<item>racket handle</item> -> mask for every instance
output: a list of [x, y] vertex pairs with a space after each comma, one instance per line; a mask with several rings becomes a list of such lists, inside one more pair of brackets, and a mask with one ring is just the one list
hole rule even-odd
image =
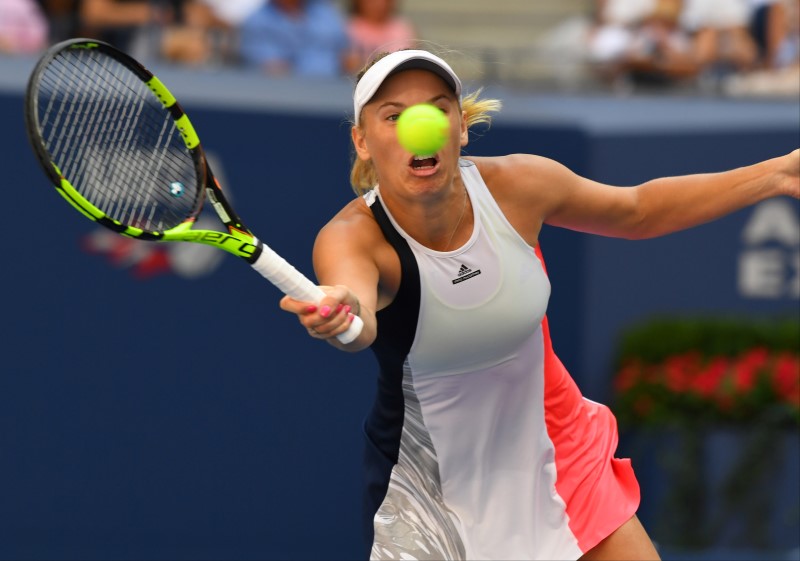
[[[252, 267], [285, 294], [297, 300], [314, 302], [318, 303], [325, 295], [324, 291], [297, 270], [283, 258], [265, 244], [263, 244], [262, 251]], [[345, 344], [352, 342], [360, 333], [363, 327], [363, 321], [357, 314], [347, 330], [337, 336], [338, 340]]]

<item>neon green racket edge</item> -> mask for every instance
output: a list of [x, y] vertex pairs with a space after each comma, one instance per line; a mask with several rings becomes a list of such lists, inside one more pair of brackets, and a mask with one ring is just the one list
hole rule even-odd
[[[250, 232], [225, 197], [206, 159], [198, 136], [189, 119], [173, 95], [161, 81], [135, 59], [104, 42], [80, 38], [55, 44], [44, 53], [31, 74], [25, 98], [26, 128], [31, 145], [43, 170], [61, 196], [84, 216], [122, 235], [142, 240], [199, 243], [216, 247], [242, 258], [284, 293], [298, 300], [318, 302], [325, 296], [321, 289]], [[208, 200], [225, 228], [221, 231], [194, 229], [195, 222]], [[347, 331], [337, 336], [344, 344], [355, 340], [364, 325], [357, 315]]]

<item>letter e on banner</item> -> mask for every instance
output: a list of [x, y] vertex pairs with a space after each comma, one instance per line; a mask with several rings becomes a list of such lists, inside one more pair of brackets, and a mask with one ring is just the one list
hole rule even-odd
[[738, 271], [738, 288], [741, 295], [747, 298], [774, 299], [800, 299], [800, 216], [794, 204], [786, 200], [776, 199], [763, 202], [755, 207], [742, 232], [744, 247], [739, 256]]

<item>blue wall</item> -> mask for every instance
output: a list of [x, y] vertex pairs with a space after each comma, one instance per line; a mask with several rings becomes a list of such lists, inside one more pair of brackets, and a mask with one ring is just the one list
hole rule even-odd
[[[349, 559], [360, 555], [360, 423], [372, 396], [375, 367], [371, 354], [346, 355], [308, 338], [293, 318], [278, 310], [279, 292], [238, 260], [176, 246], [149, 245], [98, 247], [110, 240], [61, 201], [38, 169], [24, 136], [20, 91], [0, 93], [0, 151], [4, 163], [6, 256], [0, 283], [4, 296], [0, 379], [0, 558]], [[631, 322], [658, 311], [780, 313], [798, 310], [797, 296], [747, 299], [736, 290], [737, 260], [742, 251], [741, 232], [752, 211], [747, 210], [710, 225], [658, 240], [631, 242], [598, 238], [547, 228], [541, 239], [554, 289], [549, 315], [556, 349], [590, 398], [607, 399], [613, 347], [618, 331]], [[798, 145], [799, 116], [794, 104], [742, 104], [706, 112], [711, 131], [671, 102], [645, 100], [643, 110], [650, 120], [668, 110], [684, 115], [684, 126], [631, 117], [618, 100], [522, 99], [469, 146], [468, 154], [534, 152], [558, 159], [580, 173], [604, 181], [628, 185], [660, 175], [724, 169], [786, 152]], [[186, 106], [241, 214], [255, 232], [304, 272], [311, 274], [310, 252], [315, 232], [351, 195], [348, 184], [350, 135], [345, 120], [347, 86], [340, 109], [312, 110], [226, 105], [191, 99]], [[761, 111], [773, 116], [761, 127], [741, 117]], [[186, 259], [205, 266], [193, 279], [179, 263]], [[529, 117], [516, 119], [515, 108]]]

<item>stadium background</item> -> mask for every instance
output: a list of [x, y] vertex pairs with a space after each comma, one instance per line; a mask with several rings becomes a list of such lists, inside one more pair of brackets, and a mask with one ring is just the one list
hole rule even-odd
[[[0, 408], [0, 559], [351, 559], [360, 553], [360, 423], [372, 396], [375, 366], [371, 354], [345, 355], [307, 338], [293, 319], [278, 310], [279, 293], [237, 260], [188, 249], [118, 246], [62, 203], [47, 183], [26, 143], [22, 118], [23, 88], [34, 59], [0, 57], [0, 152], [3, 161], [6, 250], [0, 285], [4, 294]], [[758, 318], [798, 314], [798, 243], [770, 244], [780, 252], [779, 289], [768, 296], [741, 293], [741, 255], [749, 249], [741, 235], [756, 209], [748, 209], [709, 225], [656, 240], [633, 242], [590, 237], [547, 228], [541, 242], [554, 289], [549, 312], [555, 348], [588, 398], [609, 401], [615, 344], [627, 325], [658, 314], [732, 314]], [[157, 72], [185, 105], [239, 211], [254, 231], [303, 271], [311, 274], [310, 253], [315, 231], [348, 199], [350, 82], [263, 78], [220, 68], [208, 73], [165, 67]], [[474, 136], [466, 153], [480, 155], [528, 151], [555, 158], [583, 175], [627, 186], [657, 176], [722, 170], [781, 154], [799, 145], [800, 107], [796, 101], [746, 101], [697, 96], [632, 96], [529, 93], [507, 81], [486, 90], [506, 103], [491, 129]], [[799, 484], [788, 477], [789, 521], [776, 540], [781, 551], [797, 551]], [[645, 526], [660, 514], [648, 509], [649, 476], [642, 473]], [[795, 218], [800, 222], [798, 202], [781, 200]], [[800, 470], [796, 454], [788, 459], [790, 474]]]

